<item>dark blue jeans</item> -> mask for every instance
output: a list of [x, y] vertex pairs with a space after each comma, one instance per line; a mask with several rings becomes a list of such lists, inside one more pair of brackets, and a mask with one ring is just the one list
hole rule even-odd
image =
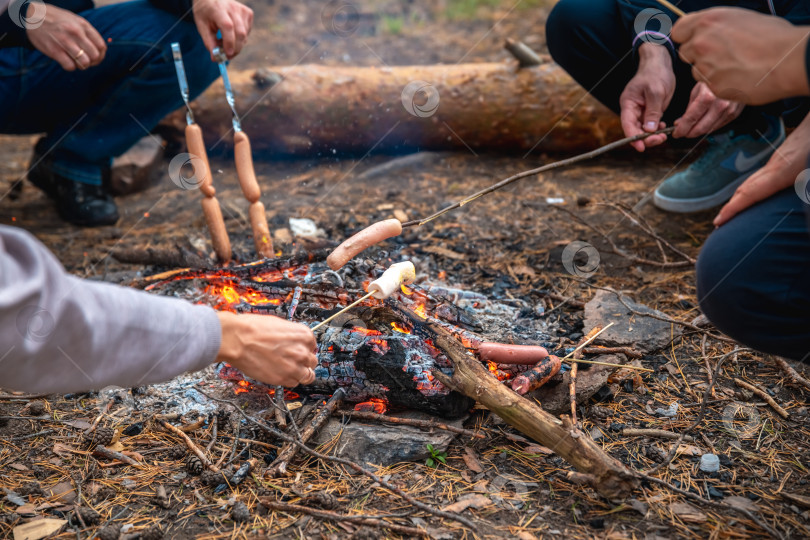
[[803, 361], [810, 361], [810, 232], [810, 206], [799, 198], [791, 187], [746, 210], [713, 232], [704, 244], [697, 263], [697, 279], [698, 297], [702, 311], [722, 331], [739, 342], [761, 351]]
[[20, 48], [0, 49], [0, 133], [15, 134], [47, 133], [40, 151], [48, 151], [56, 173], [69, 179], [92, 184], [101, 184], [103, 168], [109, 166], [113, 157], [120, 155], [157, 125], [162, 118], [182, 105], [169, 43], [176, 41], [181, 45], [192, 98], [199, 95], [217, 78], [218, 72], [193, 23], [184, 21], [141, 0], [93, 9], [82, 13], [107, 42], [108, 51], [102, 63], [85, 71], [66, 72], [57, 63], [37, 51]]

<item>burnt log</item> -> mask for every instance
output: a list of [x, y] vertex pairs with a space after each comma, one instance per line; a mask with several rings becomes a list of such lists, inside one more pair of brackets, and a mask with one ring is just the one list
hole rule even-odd
[[538, 404], [519, 395], [494, 378], [478, 360], [441, 327], [430, 325], [429, 330], [437, 334], [434, 344], [453, 361], [454, 371], [451, 377], [438, 370], [435, 376], [447, 386], [476, 400], [524, 434], [552, 450], [578, 470], [578, 478], [584, 479], [602, 496], [612, 499], [622, 499], [627, 497], [640, 485], [640, 479], [620, 462], [607, 454], [585, 433], [578, 430], [568, 416], [561, 416], [559, 420], [541, 408]]
[[[621, 136], [619, 120], [613, 113], [592, 98], [557, 65], [550, 63], [521, 68], [515, 63], [478, 63], [474, 64], [383, 67], [340, 67], [313, 65], [264, 68], [256, 72], [232, 72], [230, 76], [245, 131], [250, 134], [254, 152], [290, 155], [311, 155], [339, 153], [362, 154], [368, 151], [399, 152], [418, 150], [478, 150], [524, 153], [528, 151], [574, 151], [596, 147]], [[212, 149], [232, 144], [232, 120], [221, 82], [217, 82], [192, 104], [195, 117], [202, 127], [207, 143]], [[178, 141], [185, 125], [185, 111], [178, 111], [163, 121], [164, 134], [175, 131]]]

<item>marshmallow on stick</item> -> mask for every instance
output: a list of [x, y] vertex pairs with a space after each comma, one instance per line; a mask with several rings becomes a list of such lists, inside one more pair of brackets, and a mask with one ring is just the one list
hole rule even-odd
[[369, 285], [367, 294], [313, 327], [313, 331], [325, 325], [343, 313], [354, 307], [372, 296], [378, 299], [383, 299], [387, 298], [400, 289], [401, 285], [412, 283], [415, 279], [415, 266], [409, 261], [405, 261], [400, 263], [395, 263], [378, 278]]
[[393, 264], [379, 278], [371, 283], [368, 287], [368, 292], [378, 299], [384, 299], [390, 297], [394, 292], [398, 291], [403, 284], [411, 284], [415, 279], [415, 268], [412, 262], [408, 261]]

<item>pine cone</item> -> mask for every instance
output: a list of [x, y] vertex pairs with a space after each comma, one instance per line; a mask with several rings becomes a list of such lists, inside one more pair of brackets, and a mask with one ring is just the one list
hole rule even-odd
[[194, 454], [190, 454], [186, 460], [185, 464], [187, 472], [192, 475], [200, 475], [204, 469], [204, 465], [198, 456]]
[[120, 526], [112, 524], [102, 528], [96, 532], [96, 537], [100, 540], [118, 540], [120, 533]]
[[231, 511], [231, 515], [233, 520], [238, 523], [243, 523], [248, 521], [251, 519], [251, 515], [250, 511], [246, 505], [242, 501], [238, 501], [234, 503]]
[[94, 447], [99, 445], [106, 446], [110, 445], [114, 440], [116, 433], [115, 429], [105, 426], [97, 426], [94, 430], [83, 435], [84, 440], [89, 446]]
[[210, 470], [207, 470], [201, 473], [201, 479], [202, 483], [208, 486], [212, 487], [216, 487], [222, 484], [227, 483], [227, 478], [223, 471], [219, 472], [215, 472]]
[[173, 446], [168, 450], [168, 455], [170, 459], [176, 460], [180, 460], [185, 458], [187, 454], [188, 450], [186, 445], [182, 444], [177, 445]]
[[328, 510], [338, 509], [339, 503], [338, 499], [334, 495], [321, 491], [313, 493], [303, 496], [300, 504], [308, 506], [316, 506]]
[[86, 525], [90, 526], [94, 525], [98, 523], [100, 519], [99, 513], [91, 508], [85, 507], [77, 507], [76, 512], [82, 519]]
[[162, 529], [156, 525], [142, 532], [140, 538], [142, 540], [162, 540], [164, 536]]

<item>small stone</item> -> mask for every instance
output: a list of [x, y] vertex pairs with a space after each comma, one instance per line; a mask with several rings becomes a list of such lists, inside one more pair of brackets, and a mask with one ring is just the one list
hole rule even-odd
[[141, 533], [140, 540], [163, 540], [164, 534], [162, 530], [159, 526], [155, 525], [146, 530]]
[[711, 498], [720, 499], [724, 498], [725, 494], [720, 490], [712, 486], [708, 486], [708, 493]]
[[597, 441], [605, 436], [604, 435], [602, 431], [599, 427], [595, 427], [590, 431], [590, 435], [593, 440]]
[[104, 527], [97, 531], [96, 535], [99, 540], [118, 540], [120, 534], [121, 528], [117, 525], [112, 524]]
[[604, 527], [605, 522], [604, 518], [599, 517], [601, 518], [594, 518], [589, 521], [590, 526], [597, 529], [603, 529]]
[[251, 515], [250, 511], [244, 502], [238, 501], [233, 505], [231, 512], [232, 519], [238, 523], [243, 523], [248, 521], [251, 519]]

